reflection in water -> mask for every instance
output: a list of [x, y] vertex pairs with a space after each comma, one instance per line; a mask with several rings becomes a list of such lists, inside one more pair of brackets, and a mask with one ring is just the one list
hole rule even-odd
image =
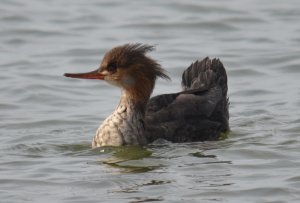
[[147, 158], [151, 156], [152, 152], [147, 149], [143, 147], [137, 146], [124, 146], [120, 147], [101, 147], [100, 151], [111, 151], [113, 150], [112, 156], [102, 161], [102, 163], [109, 165], [116, 168], [122, 169], [122, 172], [136, 172], [134, 173], [141, 172], [145, 172], [153, 170], [159, 167], [159, 165], [155, 165], [146, 159], [144, 158]]

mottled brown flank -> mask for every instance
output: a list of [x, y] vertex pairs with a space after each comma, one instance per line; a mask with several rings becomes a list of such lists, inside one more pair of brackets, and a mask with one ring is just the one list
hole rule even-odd
[[154, 46], [135, 43], [137, 44], [126, 44], [122, 46], [116, 47], [109, 51], [104, 57], [103, 61], [101, 65], [101, 70], [106, 70], [110, 64], [117, 64], [118, 69], [122, 69], [121, 73], [123, 73], [118, 76], [120, 81], [122, 77], [131, 76], [135, 81], [133, 85], [129, 87], [122, 85], [124, 89], [128, 92], [130, 97], [135, 101], [143, 102], [147, 102], [151, 94], [155, 84], [156, 78], [159, 77], [166, 79], [170, 79], [169, 77], [157, 62], [151, 58], [145, 55], [148, 52], [154, 50]]

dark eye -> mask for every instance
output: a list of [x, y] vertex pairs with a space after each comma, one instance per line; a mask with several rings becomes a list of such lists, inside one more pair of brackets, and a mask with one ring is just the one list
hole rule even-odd
[[112, 73], [116, 72], [117, 68], [117, 64], [113, 62], [111, 63], [109, 63], [107, 67], [107, 71], [111, 72]]

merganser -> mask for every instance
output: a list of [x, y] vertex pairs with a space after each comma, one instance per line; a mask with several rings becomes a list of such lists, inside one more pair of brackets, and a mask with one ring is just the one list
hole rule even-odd
[[74, 78], [105, 80], [105, 81], [118, 87], [121, 89], [121, 96], [120, 103], [111, 115], [105, 119], [98, 129], [92, 143], [93, 148], [104, 146], [143, 145], [150, 143], [160, 138], [174, 142], [186, 142], [199, 141], [218, 140], [221, 134], [229, 131], [229, 117], [228, 108], [229, 104], [227, 94], [227, 75], [224, 67], [219, 59], [210, 59], [207, 57], [201, 61], [196, 61], [189, 66], [183, 73], [182, 78], [182, 91], [177, 93], [159, 95], [150, 99], [157, 77], [165, 79], [170, 79], [158, 62], [146, 55], [147, 52], [154, 50], [154, 46], [136, 43], [134, 44], [127, 44], [113, 48], [106, 53], [99, 68], [95, 71], [84, 73], [65, 73], [64, 76]]

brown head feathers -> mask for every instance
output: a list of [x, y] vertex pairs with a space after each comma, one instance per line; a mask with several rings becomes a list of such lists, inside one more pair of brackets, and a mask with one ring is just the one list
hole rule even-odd
[[100, 67], [100, 71], [106, 71], [110, 73], [110, 77], [107, 77], [108, 82], [116, 83], [120, 86], [127, 91], [132, 98], [136, 100], [148, 100], [151, 94], [155, 84], [155, 80], [159, 77], [166, 79], [170, 79], [169, 77], [161, 67], [155, 60], [145, 55], [147, 53], [154, 50], [154, 46], [149, 45], [145, 44], [136, 43], [132, 44], [127, 44], [120, 46], [114, 48], [107, 52], [104, 57]]

